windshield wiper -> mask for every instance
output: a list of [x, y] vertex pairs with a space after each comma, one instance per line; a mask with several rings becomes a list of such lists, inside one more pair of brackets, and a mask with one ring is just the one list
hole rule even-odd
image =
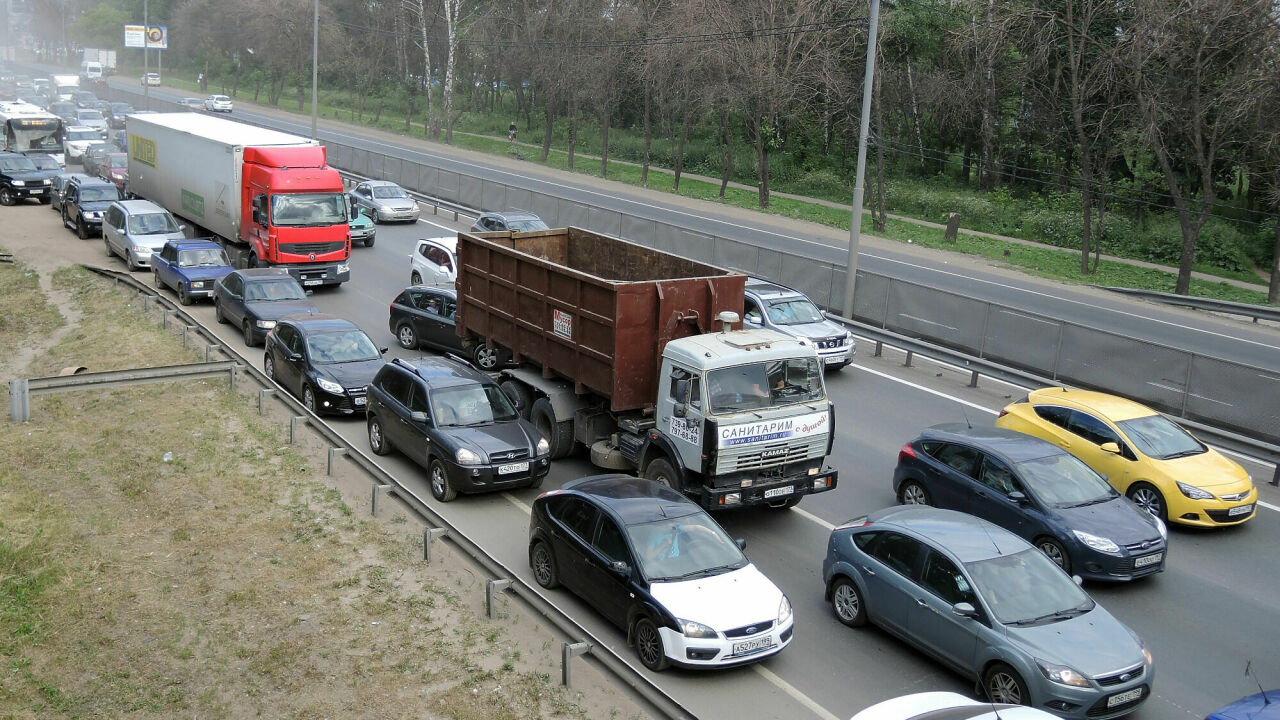
[[1085, 612], [1085, 611], [1077, 607], [1064, 610], [1055, 611], [1033, 618], [1016, 621], [1010, 624], [1016, 626], [1027, 626], [1034, 625], [1046, 620], [1051, 620], [1055, 622], [1072, 618]]
[[1200, 454], [1204, 452], [1202, 449], [1196, 448], [1175, 453], [1161, 457], [1162, 460], [1168, 460], [1181, 458]]
[[1097, 498], [1066, 506], [1067, 507], [1083, 507], [1102, 503], [1111, 500], [1113, 496], [1106, 496]]

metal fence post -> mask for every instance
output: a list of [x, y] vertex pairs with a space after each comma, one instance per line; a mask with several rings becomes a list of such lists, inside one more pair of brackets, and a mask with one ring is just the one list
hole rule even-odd
[[185, 348], [189, 346], [189, 335], [191, 331], [198, 329], [198, 326], [183, 325], [183, 347]]
[[333, 474], [335, 457], [346, 456], [347, 454], [347, 449], [340, 447], [330, 447], [328, 451], [328, 461], [327, 474], [331, 477]]
[[510, 588], [512, 584], [512, 580], [508, 579], [502, 579], [498, 580], [489, 580], [486, 584], [486, 614], [489, 619], [494, 619], [494, 602], [497, 594]]
[[[371, 500], [371, 516], [377, 517], [378, 501], [382, 492], [390, 492], [393, 487], [389, 484], [377, 484], [372, 487]], [[330, 457], [332, 461], [332, 453]]]
[[305, 423], [307, 420], [307, 416], [292, 416], [290, 420], [290, 437], [289, 441], [291, 445], [296, 442], [297, 430], [297, 426], [300, 421]]
[[570, 666], [572, 658], [578, 656], [582, 655], [590, 651], [593, 646], [587, 642], [570, 643], [566, 642], [562, 646], [562, 685], [566, 687], [570, 686]]
[[17, 422], [27, 422], [30, 418], [29, 384], [27, 378], [11, 380], [9, 386], [11, 413], [11, 420]]
[[423, 536], [423, 558], [424, 562], [430, 563], [431, 559], [431, 548], [434, 542], [446, 536], [447, 532], [447, 528], [425, 528]]
[[258, 410], [260, 415], [264, 413], [264, 400], [266, 396], [275, 394], [275, 388], [264, 388], [259, 390], [258, 397]]

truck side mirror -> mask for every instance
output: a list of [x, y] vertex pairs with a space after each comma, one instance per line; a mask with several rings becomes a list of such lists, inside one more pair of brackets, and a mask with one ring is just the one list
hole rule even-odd
[[255, 223], [264, 227], [266, 226], [266, 223], [264, 213], [259, 209], [254, 208], [252, 218]]

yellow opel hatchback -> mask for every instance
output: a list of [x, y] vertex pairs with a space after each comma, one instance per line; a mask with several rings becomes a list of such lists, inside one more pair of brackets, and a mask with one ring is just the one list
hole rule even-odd
[[1097, 392], [1057, 387], [1038, 390], [1004, 408], [995, 425], [1039, 437], [1063, 447], [1109, 480], [1112, 486], [1161, 520], [1201, 527], [1241, 524], [1255, 516], [1257, 493], [1250, 475], [1238, 464], [1205, 445], [1180, 426], [1150, 408], [1120, 397]]

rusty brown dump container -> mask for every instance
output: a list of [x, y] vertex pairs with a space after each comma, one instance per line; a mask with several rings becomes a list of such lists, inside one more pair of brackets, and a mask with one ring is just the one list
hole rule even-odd
[[605, 235], [572, 227], [524, 233], [459, 233], [458, 330], [464, 337], [487, 338], [514, 352], [519, 360], [541, 365], [545, 377], [559, 376], [575, 383], [577, 393], [594, 392], [608, 398], [612, 411], [651, 408], [656, 400], [661, 353], [667, 341], [719, 329], [714, 320], [723, 311], [743, 312], [746, 276]]

